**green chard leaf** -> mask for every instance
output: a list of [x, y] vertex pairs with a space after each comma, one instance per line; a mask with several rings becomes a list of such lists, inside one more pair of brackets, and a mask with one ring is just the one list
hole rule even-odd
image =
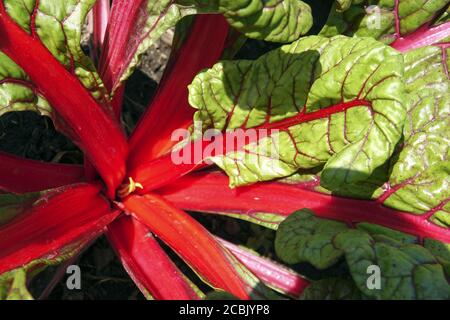
[[[82, 28], [87, 14], [94, 4], [96, 0], [26, 0], [22, 1], [4, 0], [4, 4], [7, 12], [13, 20], [21, 26], [25, 31], [41, 41], [44, 45], [65, 68], [79, 78], [82, 83], [100, 103], [107, 105], [108, 95], [92, 61], [84, 53], [80, 45]], [[30, 80], [22, 69], [4, 54], [0, 51], [0, 115], [12, 111], [35, 111], [42, 115], [52, 116], [52, 108]]]
[[283, 222], [279, 225], [275, 246], [278, 256], [284, 261], [291, 264], [302, 262], [309, 262], [315, 267], [319, 269], [325, 269], [335, 264], [344, 253], [333, 245], [334, 238], [340, 233], [348, 229], [345, 223], [320, 219], [315, 217], [313, 212], [307, 209], [303, 209], [290, 216]]
[[397, 160], [393, 165], [388, 183], [384, 187], [385, 191], [380, 199], [388, 206], [400, 210], [420, 214], [438, 224], [444, 226], [450, 226], [450, 190], [449, 186], [450, 160], [449, 156], [450, 150], [450, 96], [449, 92], [450, 82], [448, 75], [448, 59], [443, 60], [450, 49], [437, 46], [433, 46], [413, 50], [405, 55], [405, 80], [409, 94], [407, 116], [404, 128], [404, 141]]
[[446, 244], [435, 240], [433, 239], [426, 239], [424, 242], [424, 246], [434, 255], [443, 266], [447, 277], [450, 277], [450, 244]]
[[212, 128], [222, 131], [230, 129], [266, 129], [271, 130], [267, 136], [245, 146], [244, 150], [229, 151], [223, 156], [216, 156], [211, 159], [230, 176], [231, 187], [288, 176], [300, 169], [324, 168], [321, 174], [321, 185], [331, 190], [339, 189], [343, 185], [363, 181], [390, 158], [400, 137], [405, 115], [405, 92], [402, 80], [403, 72], [403, 57], [393, 49], [369, 38], [350, 38], [339, 36], [330, 39], [317, 36], [310, 36], [275, 50], [254, 61], [224, 61], [217, 64], [211, 69], [200, 73], [189, 87], [191, 105], [198, 110], [194, 117], [194, 121], [201, 121], [205, 129]]
[[450, 88], [449, 66], [450, 64], [450, 48], [446, 45], [436, 45], [416, 49], [409, 52], [404, 55], [405, 63], [405, 78], [406, 88], [409, 93], [413, 94], [426, 89], [430, 89], [438, 93], [445, 94], [449, 92]]
[[14, 111], [34, 111], [45, 116], [51, 116], [52, 112], [52, 108], [42, 95], [37, 92], [36, 88], [22, 69], [13, 62], [10, 58], [0, 51], [0, 116], [6, 113]]
[[[404, 55], [405, 67], [405, 73], [407, 116], [403, 131], [403, 137], [398, 146], [396, 154], [384, 164], [376, 169], [368, 179], [351, 185], [345, 185], [337, 190], [333, 190], [334, 195], [366, 199], [376, 199], [381, 197], [385, 205], [397, 209], [410, 212], [423, 214], [442, 204], [442, 209], [447, 208], [447, 213], [437, 210], [433, 217], [434, 222], [441, 220], [441, 225], [448, 225], [448, 198], [448, 170], [449, 166], [448, 151], [450, 99], [449, 95], [450, 83], [448, 74], [450, 50], [447, 45], [435, 45], [412, 50]], [[321, 171], [309, 173], [299, 172], [283, 181], [292, 184], [308, 181], [320, 180]], [[322, 193], [332, 193], [320, 184], [315, 190]]]
[[26, 286], [27, 277], [25, 269], [17, 269], [0, 275], [0, 300], [33, 300], [32, 296], [29, 292]]
[[[385, 43], [389, 44], [400, 38], [405, 37], [423, 27], [427, 27], [440, 17], [442, 10], [448, 6], [448, 0], [360, 0], [356, 1], [339, 1], [334, 4], [326, 24], [320, 33], [320, 35], [331, 37], [337, 35], [342, 34], [350, 36], [367, 37], [372, 37]], [[341, 9], [343, 3], [345, 11]]]
[[[294, 213], [281, 223], [276, 235], [275, 248], [281, 259], [289, 263], [309, 262], [321, 269], [326, 268], [344, 255], [352, 277], [357, 287], [365, 296], [380, 299], [450, 299], [450, 287], [443, 269], [449, 267], [443, 263], [443, 253], [436, 254], [437, 249], [430, 249], [419, 244], [416, 238], [384, 227], [362, 223], [356, 225], [356, 229], [352, 229], [343, 224], [338, 224], [333, 233], [329, 220], [318, 218], [310, 211], [305, 209]], [[377, 269], [379, 273], [379, 283], [374, 285], [372, 276]], [[326, 262], [319, 265], [317, 261]], [[434, 248], [438, 247], [435, 242]]]
[[[433, 239], [423, 239], [423, 245], [416, 237], [375, 225], [364, 223], [357, 224], [354, 230], [342, 223], [318, 218], [310, 211], [305, 209], [291, 215], [279, 226], [275, 246], [278, 256], [288, 263], [308, 262], [320, 269], [329, 267], [342, 257], [345, 257], [354, 281], [363, 294], [369, 297], [385, 299], [450, 299], [450, 288], [447, 278], [450, 271], [449, 245]], [[387, 183], [374, 192], [372, 197], [384, 205], [399, 210], [421, 215], [435, 224], [446, 227], [450, 227], [449, 182], [449, 152], [450, 104], [448, 66], [448, 46], [437, 45], [414, 50], [405, 54], [405, 79], [407, 94], [407, 116], [403, 131], [403, 140], [398, 149], [396, 156], [381, 169], [383, 175], [389, 173]], [[381, 290], [368, 289], [367, 282], [369, 274], [367, 268], [373, 264], [381, 269]], [[292, 184], [304, 178], [311, 179], [319, 177], [321, 173], [309, 175], [297, 174], [289, 179]], [[355, 195], [341, 189], [344, 195]], [[361, 187], [361, 182], [353, 187]], [[316, 189], [321, 193], [327, 190]]]
[[[376, 169], [370, 177], [366, 180], [343, 186], [336, 190], [328, 190], [322, 185], [318, 185], [313, 189], [318, 192], [356, 198], [377, 200], [387, 206], [402, 211], [419, 214], [437, 224], [448, 227], [450, 225], [449, 180], [450, 94], [449, 95], [450, 81], [448, 70], [450, 49], [446, 46], [437, 45], [425, 47], [413, 50], [404, 55], [405, 63], [405, 79], [407, 94], [407, 115], [403, 130], [403, 137], [398, 146], [395, 155], [384, 164]], [[293, 184], [320, 180], [322, 172], [310, 172], [300, 171], [281, 182]]]
[[312, 26], [311, 8], [303, 2], [298, 0], [268, 0], [264, 1], [258, 0], [244, 1], [216, 0], [212, 1], [208, 0], [180, 0], [180, 4], [195, 4], [200, 11], [215, 12], [223, 14], [230, 24], [232, 26], [250, 38], [276, 42], [291, 42], [298, 39], [302, 35], [309, 31]]

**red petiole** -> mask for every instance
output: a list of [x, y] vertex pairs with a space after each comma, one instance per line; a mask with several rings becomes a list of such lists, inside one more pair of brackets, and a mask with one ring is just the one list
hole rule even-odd
[[3, 2], [0, 2], [0, 28], [3, 34], [0, 38], [0, 49], [21, 67], [23, 68], [41, 93], [45, 96], [70, 128], [71, 137], [85, 152], [92, 164], [96, 167], [107, 187], [107, 193], [110, 198], [115, 197], [115, 191], [125, 176], [125, 161], [128, 152], [128, 148], [124, 134], [117, 122], [112, 119], [81, 84], [79, 80], [62, 66], [41, 43], [37, 38], [28, 34], [13, 21], [6, 12]]
[[228, 178], [225, 174], [213, 173], [196, 173], [185, 177], [160, 190], [159, 193], [166, 199], [178, 207], [186, 210], [219, 213], [227, 212], [250, 216], [254, 213], [272, 213], [276, 215], [286, 216], [301, 208], [308, 208], [314, 211], [320, 217], [342, 221], [352, 224], [360, 222], [366, 222], [380, 225], [417, 236], [421, 241], [425, 238], [433, 238], [445, 242], [450, 242], [450, 233], [446, 228], [437, 226], [428, 220], [428, 215], [415, 215], [410, 213], [402, 212], [386, 207], [376, 201], [361, 200], [338, 197], [319, 193], [294, 185], [276, 182], [260, 183], [256, 185], [241, 187], [233, 190], [228, 187]]

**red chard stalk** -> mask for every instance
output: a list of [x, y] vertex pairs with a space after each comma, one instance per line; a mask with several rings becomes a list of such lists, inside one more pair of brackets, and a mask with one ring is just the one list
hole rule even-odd
[[0, 49], [25, 70], [38, 89], [56, 109], [58, 113], [70, 127], [73, 139], [86, 153], [89, 159], [99, 172], [107, 186], [109, 197], [113, 198], [117, 187], [122, 181], [125, 175], [125, 160], [128, 148], [124, 134], [118, 123], [113, 120], [84, 88], [78, 79], [69, 73], [36, 38], [28, 34], [15, 23], [8, 15], [2, 2], [0, 2], [0, 26], [2, 33], [0, 40]]

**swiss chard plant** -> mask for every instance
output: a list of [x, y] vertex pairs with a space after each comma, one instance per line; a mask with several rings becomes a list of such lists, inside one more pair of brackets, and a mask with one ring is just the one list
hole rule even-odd
[[[449, 0], [407, 1], [334, 0], [328, 19], [315, 36], [310, 30], [317, 20], [308, 3], [297, 0], [270, 1], [136, 0], [0, 0], [0, 115], [14, 111], [33, 111], [51, 118], [56, 128], [76, 143], [84, 154], [84, 164], [43, 163], [0, 152], [0, 260], [0, 299], [31, 299], [26, 284], [46, 267], [71, 262], [100, 235], [105, 234], [129, 275], [148, 299], [202, 299], [206, 295], [179, 269], [159, 243], [164, 241], [210, 288], [244, 299], [450, 299], [450, 229], [449, 147], [450, 143], [449, 44]], [[343, 261], [348, 271], [346, 277], [325, 277], [315, 282], [281, 264], [214, 236], [188, 213], [193, 211], [242, 219], [276, 231], [275, 251], [280, 260], [291, 266], [303, 261], [322, 271]], [[125, 84], [144, 54], [167, 30], [176, 28], [171, 56], [156, 93], [133, 132], [127, 138], [121, 120]], [[253, 60], [236, 60], [233, 56], [249, 38], [285, 44]], [[86, 55], [80, 45], [83, 26], [89, 13], [94, 25], [91, 57]]]

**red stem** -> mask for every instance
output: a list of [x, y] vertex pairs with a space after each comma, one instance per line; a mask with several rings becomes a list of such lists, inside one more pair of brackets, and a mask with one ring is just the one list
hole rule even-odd
[[0, 28], [2, 32], [0, 39], [0, 49], [23, 69], [42, 93], [70, 127], [71, 137], [85, 152], [102, 177], [108, 188], [108, 196], [114, 197], [116, 189], [123, 179], [125, 174], [125, 161], [128, 146], [124, 135], [118, 123], [110, 117], [83, 86], [80, 81], [63, 67], [42, 44], [38, 39], [29, 35], [12, 20], [5, 11], [4, 4], [0, 1]]
[[73, 165], [50, 163], [26, 159], [0, 152], [0, 189], [8, 192], [17, 193], [23, 193], [40, 191], [71, 184], [78, 183], [83, 181], [84, 172], [82, 166]]
[[194, 219], [184, 212], [175, 208], [169, 203], [157, 195], [149, 194], [145, 196], [131, 195], [122, 202], [123, 209], [148, 226], [151, 231], [174, 250], [178, 254], [202, 277], [214, 287], [227, 291], [239, 298], [248, 300], [249, 296], [246, 286], [243, 281], [234, 269], [230, 259], [227, 255], [227, 250], [222, 247], [207, 230]]
[[425, 25], [418, 29], [412, 33], [406, 36], [397, 38], [391, 45], [392, 47], [401, 52], [407, 52], [414, 49], [438, 43], [444, 39], [450, 36], [450, 22], [446, 22], [437, 26], [432, 27]]
[[181, 128], [188, 128], [191, 124], [195, 109], [188, 104], [188, 92], [187, 87], [200, 70], [210, 67], [219, 60], [225, 47], [229, 26], [223, 17], [219, 15], [199, 15], [196, 19], [187, 38], [170, 63], [170, 72], [166, 72], [156, 95], [138, 124], [130, 139], [130, 146], [131, 154], [128, 161], [128, 167], [134, 169], [143, 162], [148, 162], [170, 150], [176, 142], [171, 140], [171, 136], [174, 130]]
[[140, 7], [146, 2], [143, 0], [129, 1], [119, 0], [115, 0], [109, 14], [109, 21], [103, 38], [101, 54], [98, 65], [101, 77], [106, 87], [109, 92], [114, 92], [112, 104], [113, 112], [117, 120], [120, 120], [123, 102], [123, 97], [125, 89], [124, 85], [120, 85], [120, 79], [126, 67], [128, 66], [139, 43], [133, 36], [133, 32], [143, 25], [136, 26], [136, 22], [138, 18], [138, 14], [147, 11], [144, 9], [140, 11]]
[[105, 36], [109, 18], [110, 12], [110, 0], [97, 0], [97, 1], [93, 8], [93, 48], [94, 54], [96, 61], [100, 57], [101, 49], [103, 45], [103, 41]]
[[298, 298], [305, 289], [309, 286], [310, 282], [303, 278], [293, 271], [281, 265], [260, 256], [231, 243], [219, 238], [217, 238], [220, 242], [223, 245], [244, 265], [262, 281], [270, 287], [282, 293], [293, 297]]
[[308, 208], [312, 210], [320, 217], [343, 221], [350, 224], [364, 222], [381, 225], [396, 230], [417, 236], [421, 241], [425, 238], [432, 238], [450, 244], [450, 230], [436, 225], [429, 221], [427, 215], [417, 215], [388, 208], [375, 201], [361, 200], [345, 198], [323, 194], [301, 188], [295, 185], [281, 183], [277, 182], [259, 183], [255, 185], [233, 189], [228, 188], [228, 177], [220, 173], [196, 173], [185, 177], [160, 190], [160, 194], [179, 208], [192, 211], [213, 212], [227, 212], [248, 215], [255, 213], [271, 213], [286, 216], [299, 209]]
[[[90, 23], [92, 27], [93, 41], [92, 40], [93, 46], [91, 56], [98, 65], [101, 54], [110, 14], [110, 0], [97, 0], [90, 15]], [[120, 112], [123, 98], [123, 90], [121, 90], [119, 95], [114, 96], [111, 107], [116, 118], [120, 121], [120, 114], [117, 110]], [[97, 179], [98, 175], [95, 169], [85, 156], [84, 166], [86, 177], [88, 181], [94, 181]]]
[[[237, 146], [237, 143], [232, 144], [226, 141], [238, 141], [244, 139], [235, 139], [241, 134], [245, 136], [246, 130], [229, 132], [217, 137], [213, 144], [221, 145], [222, 149], [214, 149], [211, 155], [205, 155], [204, 152], [211, 142], [202, 140], [194, 141], [185, 146], [182, 152], [189, 155], [189, 161], [184, 161], [180, 164], [174, 162], [172, 152], [155, 160], [148, 162], [143, 161], [130, 168], [128, 174], [136, 182], [138, 182], [144, 187], [138, 191], [142, 194], [168, 184], [189, 173], [205, 166], [204, 160], [209, 156], [217, 156], [228, 152], [237, 150], [245, 145]], [[330, 115], [348, 110], [348, 109], [360, 106], [364, 106], [371, 108], [370, 102], [358, 99], [335, 105], [309, 113], [301, 112], [292, 117], [271, 123], [269, 118], [266, 122], [259, 126], [250, 129], [269, 137], [272, 129], [281, 131], [286, 130], [292, 126], [307, 122], [330, 117]], [[226, 147], [230, 145], [235, 147], [231, 151]], [[247, 139], [246, 144], [254, 141]], [[267, 130], [265, 133], [261, 130]], [[258, 139], [258, 136], [252, 138]], [[181, 152], [176, 153], [181, 155]]]
[[112, 5], [110, 18], [105, 37], [102, 53], [100, 67], [100, 73], [107, 88], [112, 91], [118, 88], [120, 79], [123, 73], [131, 61], [142, 39], [137, 39], [133, 33], [141, 31], [144, 27], [145, 19], [137, 19], [139, 14], [146, 13], [146, 9], [141, 7], [146, 5], [147, 0], [136, 0], [132, 1], [126, 0], [115, 0]]
[[16, 219], [0, 228], [0, 274], [24, 265], [38, 258], [55, 258], [65, 246], [70, 245], [74, 248], [77, 243], [85, 244], [100, 235], [106, 226], [118, 216], [118, 211], [112, 212], [108, 201], [100, 195], [101, 185], [86, 184], [64, 188], [46, 198], [42, 198], [32, 209], [20, 215]]
[[199, 297], [179, 270], [170, 259], [149, 231], [147, 227], [135, 219], [128, 216], [124, 216], [111, 224], [108, 228], [107, 235], [110, 242], [114, 248], [124, 267], [130, 276], [140, 289], [145, 296], [150, 293], [153, 298], [160, 300], [197, 300]]

